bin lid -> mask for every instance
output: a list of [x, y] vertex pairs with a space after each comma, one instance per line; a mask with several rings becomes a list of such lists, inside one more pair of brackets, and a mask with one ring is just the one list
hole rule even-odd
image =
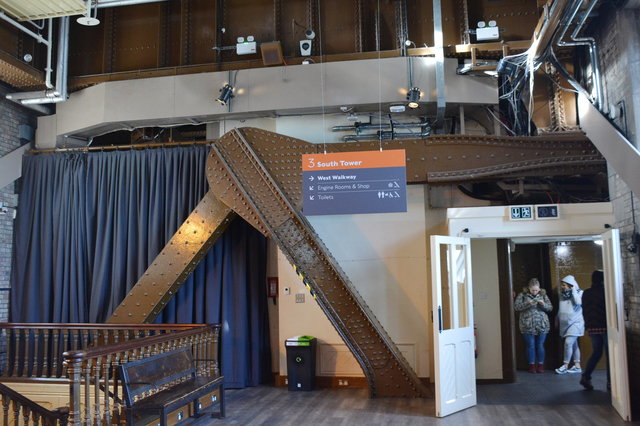
[[299, 336], [294, 336], [286, 339], [285, 344], [287, 346], [310, 346], [312, 341], [315, 340], [315, 337], [307, 335], [303, 335]]

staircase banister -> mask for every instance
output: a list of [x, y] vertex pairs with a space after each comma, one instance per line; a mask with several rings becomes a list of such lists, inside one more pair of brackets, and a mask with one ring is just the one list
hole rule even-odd
[[103, 330], [141, 330], [152, 329], [163, 330], [188, 329], [202, 326], [202, 324], [108, 324], [86, 323], [0, 323], [0, 329], [70, 329]]
[[35, 412], [39, 415], [51, 419], [62, 419], [67, 417], [69, 412], [69, 407], [60, 407], [53, 410], [49, 410], [19, 393], [11, 388], [1, 383], [0, 384], [0, 393], [8, 396], [10, 400], [16, 401], [19, 405], [28, 407], [31, 412]]
[[87, 359], [91, 359], [111, 354], [124, 352], [153, 345], [180, 338], [186, 338], [200, 334], [206, 329], [213, 329], [217, 337], [219, 333], [220, 324], [209, 324], [205, 325], [199, 324], [193, 328], [160, 335], [152, 336], [96, 347], [83, 350], [69, 351], [64, 352], [63, 355], [65, 364], [75, 364]]

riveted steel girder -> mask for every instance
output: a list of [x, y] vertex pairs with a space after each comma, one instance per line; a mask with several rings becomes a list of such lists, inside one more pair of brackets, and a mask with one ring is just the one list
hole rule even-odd
[[[421, 382], [370, 309], [350, 282], [347, 276], [332, 256], [306, 219], [292, 203], [254, 148], [255, 139], [249, 140], [243, 134], [245, 129], [236, 129], [223, 136], [212, 148], [208, 163], [208, 179], [214, 192], [221, 187], [219, 177], [226, 174], [230, 179], [226, 181], [229, 188], [238, 194], [263, 225], [315, 296], [318, 303], [352, 352], [362, 368], [367, 378], [371, 396], [394, 396], [415, 397], [426, 396], [431, 393]], [[288, 183], [300, 185], [300, 179]]]
[[[342, 152], [387, 149], [406, 149], [407, 183], [459, 183], [472, 181], [541, 176], [562, 176], [597, 173], [606, 170], [606, 163], [604, 159], [583, 133], [566, 133], [529, 137], [448, 135], [436, 135], [421, 139], [378, 141], [363, 141], [322, 145], [254, 128], [242, 128], [242, 132], [286, 196], [298, 211], [302, 209], [302, 177], [301, 154], [315, 154], [325, 152]], [[224, 173], [224, 169], [218, 166], [218, 171], [210, 179], [211, 188], [220, 200], [257, 228], [262, 234], [268, 235], [264, 225], [252, 210], [238, 189], [231, 182], [231, 178]]]
[[233, 212], [217, 200], [211, 193], [207, 193], [141, 277], [107, 321], [107, 323], [118, 323], [139, 324], [152, 322], [162, 310], [214, 243], [224, 231], [235, 216]]
[[[208, 249], [224, 230], [236, 212], [262, 233], [273, 238], [314, 294], [318, 303], [361, 365], [368, 380], [372, 396], [428, 396], [431, 392], [424, 387], [379, 322], [301, 213], [302, 205], [301, 188], [302, 182], [301, 155], [307, 153], [339, 152], [377, 150], [381, 147], [379, 140], [319, 145], [255, 128], [242, 128], [229, 132], [214, 144], [207, 163], [207, 176], [211, 189], [116, 310], [108, 322], [144, 323], [152, 321], [195, 267]], [[515, 177], [593, 173], [605, 170], [605, 161], [582, 133], [565, 133], [533, 137], [514, 137], [439, 135], [424, 139], [383, 141], [382, 149], [405, 149], [407, 158], [407, 182], [412, 183], [433, 183], [458, 182]]]

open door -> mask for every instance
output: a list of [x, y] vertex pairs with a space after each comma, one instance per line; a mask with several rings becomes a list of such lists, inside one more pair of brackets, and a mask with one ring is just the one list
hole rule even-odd
[[443, 417], [475, 405], [477, 400], [476, 395], [472, 293], [470, 239], [442, 236], [431, 236], [432, 286], [432, 316], [434, 324], [434, 368], [436, 417]]
[[612, 229], [602, 234], [603, 246], [603, 267], [605, 283], [605, 292], [607, 319], [607, 326], [609, 357], [611, 376], [611, 392], [612, 404], [624, 421], [631, 421], [631, 416], [628, 371], [625, 327], [624, 320], [624, 313], [622, 272], [619, 233], [618, 229]]

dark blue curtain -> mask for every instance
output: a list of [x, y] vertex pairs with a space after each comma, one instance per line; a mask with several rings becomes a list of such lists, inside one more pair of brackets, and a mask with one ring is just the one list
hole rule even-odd
[[[147, 150], [81, 153], [61, 153], [26, 156], [23, 165], [23, 181], [15, 228], [10, 317], [12, 322], [104, 322], [208, 190], [205, 171], [208, 149], [205, 145]], [[253, 386], [268, 378], [270, 367], [266, 288], [266, 242], [263, 236], [240, 218], [235, 219], [156, 320], [164, 323], [222, 323], [221, 365], [227, 387]]]

